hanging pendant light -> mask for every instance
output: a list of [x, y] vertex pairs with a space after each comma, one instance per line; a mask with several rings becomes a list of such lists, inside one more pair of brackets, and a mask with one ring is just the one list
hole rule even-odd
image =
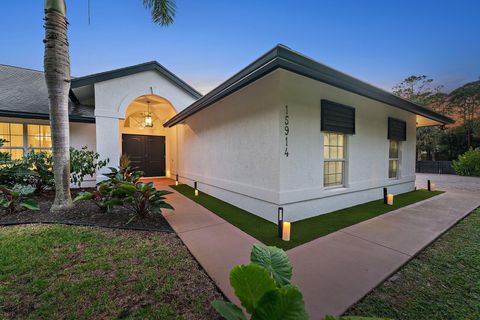
[[147, 127], [149, 128], [153, 127], [153, 120], [152, 116], [150, 112], [150, 101], [147, 101], [147, 113], [145, 114], [144, 121], [145, 127]]

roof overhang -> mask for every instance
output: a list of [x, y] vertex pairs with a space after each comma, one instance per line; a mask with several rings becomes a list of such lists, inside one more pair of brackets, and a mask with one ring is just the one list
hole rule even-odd
[[155, 70], [168, 79], [173, 83], [193, 97], [193, 98], [198, 99], [202, 97], [202, 94], [189, 85], [156, 61], [153, 61], [145, 63], [113, 70], [71, 79], [71, 88], [73, 89], [95, 84], [95, 83], [119, 78], [142, 72]]
[[413, 113], [441, 124], [447, 124], [455, 122], [451, 119], [427, 108], [413, 103], [398, 97], [391, 93], [371, 85], [327, 66], [290, 49], [282, 45], [278, 45], [217, 87], [207, 94], [173, 117], [164, 124], [165, 127], [171, 127], [181, 122], [192, 115], [275, 70], [281, 68], [328, 84], [360, 95]]
[[[49, 120], [50, 117], [49, 114], [33, 113], [13, 111], [0, 110], [0, 117], [20, 118], [25, 119], [36, 119]], [[90, 123], [95, 123], [95, 118], [93, 117], [84, 117], [76, 115], [69, 115], [69, 121], [71, 122]]]

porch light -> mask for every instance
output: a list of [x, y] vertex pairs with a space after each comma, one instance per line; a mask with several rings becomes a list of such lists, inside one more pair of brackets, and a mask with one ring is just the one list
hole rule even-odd
[[392, 194], [388, 194], [387, 197], [387, 204], [389, 205], [393, 205], [394, 195]]
[[284, 241], [290, 241], [291, 225], [291, 223], [286, 221], [283, 222], [282, 239]]
[[197, 196], [199, 195], [199, 191], [197, 187], [197, 181], [195, 181], [194, 184], [194, 195]]
[[281, 238], [282, 238], [283, 226], [283, 207], [279, 207], [278, 210], [278, 225], [277, 223], [278, 231], [278, 237]]
[[153, 120], [152, 116], [150, 112], [150, 101], [147, 101], [147, 113], [145, 114], [144, 121], [145, 127], [149, 127], [149, 128], [153, 127]]

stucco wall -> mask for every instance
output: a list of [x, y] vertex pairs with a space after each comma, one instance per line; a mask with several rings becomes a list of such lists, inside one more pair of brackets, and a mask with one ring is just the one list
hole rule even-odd
[[280, 172], [279, 173], [278, 142], [279, 131], [278, 120], [278, 74], [275, 72], [242, 89], [187, 119], [184, 124], [177, 125], [178, 131], [178, 144], [179, 172], [182, 181], [191, 184], [197, 180], [201, 190], [267, 218], [278, 199]]
[[[289, 123], [290, 127], [289, 140], [289, 158], [281, 155], [280, 204], [285, 207], [284, 211], [287, 218], [293, 221], [350, 206], [360, 203], [381, 198], [384, 186], [394, 193], [406, 192], [414, 189], [415, 171], [415, 115], [402, 110], [296, 74], [282, 70], [282, 91], [285, 104], [289, 106]], [[323, 134], [320, 129], [320, 103], [322, 98], [354, 107], [356, 111], [356, 134], [347, 136], [346, 153], [347, 152], [345, 188], [323, 188]], [[400, 179], [388, 179], [388, 166], [389, 142], [387, 136], [388, 116], [407, 121], [407, 141], [401, 142], [400, 167]], [[280, 143], [285, 143], [282, 136]]]
[[[195, 180], [199, 182], [200, 189], [244, 209], [275, 222], [278, 205], [284, 207], [285, 219], [294, 221], [329, 212], [382, 197], [382, 188], [386, 185], [393, 194], [414, 190], [415, 168], [415, 115], [387, 105], [284, 70], [279, 69], [187, 119], [185, 123], [177, 126], [179, 130], [178, 140], [181, 175], [187, 177], [184, 181], [190, 184]], [[355, 107], [356, 111], [356, 134], [347, 138], [346, 186], [339, 188], [323, 188], [323, 134], [320, 129], [320, 102], [323, 98]], [[407, 121], [407, 141], [401, 143], [400, 179], [388, 180], [388, 155], [387, 122], [389, 116]], [[288, 157], [284, 156], [285, 144], [284, 125], [286, 104], [289, 109]]]
[[[96, 146], [96, 125], [89, 123], [76, 123], [70, 122], [70, 146], [79, 149], [84, 146], [88, 146], [88, 150], [97, 151]], [[96, 175], [93, 176], [85, 177], [81, 187], [94, 187], [96, 183]]]
[[[95, 84], [95, 105], [97, 148], [102, 158], [110, 158], [110, 166], [117, 166], [121, 153], [121, 131], [123, 130], [120, 121], [124, 119], [128, 107], [133, 100], [143, 95], [156, 95], [162, 97], [168, 101], [178, 113], [196, 100], [182, 89], [155, 71], [144, 71], [136, 74], [101, 82]], [[167, 169], [173, 171], [170, 167], [174, 166], [175, 158], [175, 150], [173, 146], [176, 144], [175, 140], [167, 137]]]

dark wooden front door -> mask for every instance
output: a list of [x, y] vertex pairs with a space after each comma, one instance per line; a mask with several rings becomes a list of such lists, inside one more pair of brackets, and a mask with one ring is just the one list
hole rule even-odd
[[159, 176], [165, 176], [166, 165], [165, 158], [165, 136], [154, 136], [142, 135], [122, 134], [122, 148], [123, 154], [127, 154], [131, 162], [132, 166], [138, 167], [139, 169], [143, 171], [146, 177]]

